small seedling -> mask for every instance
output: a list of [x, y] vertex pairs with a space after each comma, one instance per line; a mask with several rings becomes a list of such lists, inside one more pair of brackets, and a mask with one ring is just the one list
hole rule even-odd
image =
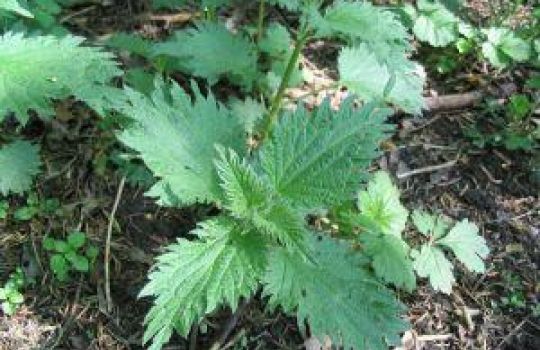
[[46, 237], [43, 242], [43, 247], [48, 251], [52, 252], [49, 262], [51, 270], [56, 278], [62, 282], [69, 280], [70, 271], [74, 271], [86, 273], [90, 271], [97, 257], [99, 252], [97, 247], [87, 242], [87, 238], [85, 232], [73, 231], [68, 236], [66, 240], [59, 239], [55, 239], [51, 237]]
[[19, 221], [27, 221], [32, 219], [37, 216], [46, 216], [54, 214], [60, 206], [59, 200], [55, 198], [51, 198], [39, 199], [35, 193], [30, 193], [27, 198], [26, 205], [22, 207], [17, 209], [14, 213], [14, 218]]
[[15, 272], [10, 275], [4, 287], [0, 288], [0, 301], [2, 301], [1, 307], [4, 314], [9, 316], [13, 315], [24, 301], [24, 297], [21, 291], [25, 284], [25, 279], [24, 274], [21, 268], [17, 268]]
[[9, 203], [6, 201], [0, 201], [0, 220], [6, 219], [8, 214], [9, 207]]

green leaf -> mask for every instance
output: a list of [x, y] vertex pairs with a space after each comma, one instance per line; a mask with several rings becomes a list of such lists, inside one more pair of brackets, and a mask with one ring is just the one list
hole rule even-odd
[[361, 44], [355, 47], [345, 47], [340, 53], [338, 59], [338, 67], [341, 83], [363, 100], [381, 100], [398, 106], [407, 112], [418, 114], [424, 105], [422, 94], [424, 80], [419, 74], [416, 64], [406, 59], [405, 54], [397, 52], [391, 56], [381, 57], [366, 44]]
[[479, 273], [483, 273], [485, 270], [483, 259], [485, 259], [489, 253], [489, 249], [484, 238], [478, 235], [478, 227], [466, 219], [459, 222], [449, 231], [447, 235], [437, 241], [437, 244], [444, 246], [452, 250], [452, 251], [461, 262], [471, 271]]
[[47, 116], [55, 115], [52, 106], [52, 99], [63, 99], [73, 95], [78, 99], [86, 102], [100, 114], [106, 106], [106, 98], [117, 96], [119, 90], [106, 85], [112, 78], [121, 74], [111, 54], [103, 52], [99, 49], [81, 46], [83, 39], [69, 35], [61, 38], [50, 36], [43, 36], [25, 37], [21, 34], [16, 34], [9, 32], [0, 37], [0, 64], [2, 71], [0, 78], [0, 122], [8, 112], [14, 112], [18, 120], [24, 125], [28, 120], [27, 112], [32, 109], [38, 113]]
[[411, 217], [416, 228], [425, 236], [429, 238], [433, 235], [433, 239], [437, 239], [445, 235], [449, 228], [449, 224], [445, 217], [441, 215], [432, 215], [424, 211], [414, 210]]
[[83, 272], [88, 272], [89, 270], [89, 263], [88, 259], [84, 256], [79, 255], [73, 251], [69, 251], [65, 256], [66, 259], [70, 262], [72, 266], [76, 271]]
[[30, 220], [34, 217], [39, 213], [39, 208], [34, 206], [25, 206], [21, 208], [18, 208], [14, 213], [14, 218], [19, 221], [26, 221]]
[[17, 0], [0, 0], [0, 10], [4, 10], [6, 11], [13, 12], [21, 16], [29, 18], [33, 18], [34, 16], [33, 15], [28, 9], [21, 5], [21, 3]]
[[[39, 155], [39, 147], [29, 142], [18, 140], [4, 146], [0, 148], [0, 194], [5, 195], [12, 193], [20, 194], [30, 189], [34, 178], [40, 171], [41, 162]], [[1, 88], [1, 77], [0, 80], [0, 106], [2, 105]], [[0, 56], [2, 55], [0, 49]], [[1, 114], [1, 106], [0, 111]]]
[[380, 231], [385, 234], [393, 235], [397, 237], [401, 237], [401, 233], [405, 228], [408, 216], [408, 212], [399, 200], [400, 194], [398, 188], [394, 186], [388, 173], [380, 171], [374, 174], [373, 179], [369, 182], [365, 191], [361, 191], [358, 195], [358, 207], [362, 215], [373, 221]]
[[96, 246], [92, 245], [89, 245], [86, 249], [85, 254], [87, 258], [91, 261], [94, 261], [96, 259], [99, 254], [99, 250]]
[[427, 212], [418, 210], [415, 209], [411, 215], [411, 218], [415, 226], [420, 233], [427, 237], [429, 237], [435, 226], [436, 222], [436, 216], [432, 215]]
[[4, 288], [0, 287], [0, 300], [6, 300], [7, 298], [7, 290]]
[[364, 252], [373, 259], [372, 264], [377, 276], [387, 283], [391, 283], [398, 287], [404, 288], [410, 292], [416, 287], [416, 279], [414, 273], [412, 262], [409, 258], [409, 253], [410, 249], [406, 243], [400, 238], [392, 235], [383, 234], [381, 235], [373, 233], [363, 233], [358, 237], [363, 244]]
[[150, 350], [157, 350], [168, 341], [174, 329], [183, 335], [187, 335], [193, 323], [198, 323], [205, 314], [211, 312], [223, 303], [235, 309], [239, 298], [248, 296], [255, 291], [258, 281], [264, 270], [265, 260], [265, 248], [260, 239], [248, 232], [244, 233], [232, 222], [223, 218], [205, 222], [193, 233], [201, 238], [201, 241], [190, 241], [179, 239], [177, 243], [168, 247], [168, 252], [159, 257], [156, 267], [149, 275], [150, 280], [141, 293], [141, 296], [153, 296], [154, 304], [146, 318], [146, 328], [144, 336], [145, 344], [152, 339]]
[[142, 37], [136, 35], [125, 33], [114, 33], [105, 43], [105, 45], [117, 49], [126, 51], [130, 53], [138, 55], [146, 58], [150, 58], [152, 53], [152, 45], [151, 41], [147, 40]]
[[327, 208], [351, 198], [362, 180], [367, 176], [366, 169], [377, 154], [377, 146], [391, 128], [383, 122], [389, 114], [388, 109], [379, 109], [370, 104], [357, 110], [353, 105], [353, 100], [349, 99], [343, 103], [339, 111], [332, 111], [328, 99], [310, 114], [300, 106], [294, 113], [285, 114], [280, 118], [271, 135], [262, 146], [259, 153], [258, 166], [275, 192], [290, 201], [294, 207], [301, 207], [308, 210], [322, 208]]
[[442, 4], [438, 1], [422, 0], [417, 1], [418, 11], [418, 17], [417, 17], [413, 28], [413, 32], [419, 40], [426, 42], [433, 46], [440, 47], [446, 46], [458, 39], [459, 35], [458, 27], [459, 19]]
[[253, 99], [249, 97], [242, 101], [237, 99], [233, 100], [230, 104], [231, 112], [240, 122], [244, 127], [245, 132], [251, 135], [255, 133], [255, 128], [257, 124], [267, 112], [266, 108], [260, 103]]
[[280, 24], [275, 22], [269, 24], [262, 39], [258, 44], [260, 50], [268, 55], [273, 58], [283, 58], [289, 56], [290, 52], [291, 52], [292, 40], [287, 28]]
[[482, 51], [484, 55], [489, 61], [493, 65], [498, 68], [505, 68], [514, 61], [521, 62], [525, 61], [530, 57], [531, 51], [530, 45], [524, 40], [518, 37], [514, 32], [507, 28], [500, 28], [495, 27], [484, 30], [484, 33], [487, 37], [487, 41], [482, 46]]
[[12, 316], [17, 310], [17, 305], [12, 303], [8, 301], [6, 301], [1, 304], [2, 305], [2, 309], [5, 314], [9, 316]]
[[322, 21], [316, 22], [315, 26], [320, 36], [332, 36], [338, 33], [347, 36], [355, 42], [361, 41], [369, 43], [380, 47], [379, 50], [383, 47], [387, 47], [386, 51], [392, 50], [396, 45], [402, 47], [402, 50], [409, 47], [409, 36], [406, 29], [400, 22], [394, 13], [383, 8], [374, 6], [368, 2], [352, 1], [354, 2], [339, 1], [327, 9], [323, 17]]
[[248, 164], [246, 160], [241, 160], [237, 154], [232, 150], [227, 151], [222, 148], [218, 148], [219, 156], [215, 163], [221, 186], [225, 194], [225, 208], [231, 211], [232, 215], [241, 218], [245, 218], [250, 216], [253, 212], [266, 204], [267, 198], [271, 196], [271, 191], [255, 172], [253, 168]]
[[50, 267], [56, 277], [61, 281], [66, 281], [68, 277], [68, 273], [69, 269], [67, 261], [62, 254], [53, 254], [50, 258]]
[[278, 242], [294, 250], [305, 251], [304, 240], [306, 233], [304, 221], [302, 216], [285, 203], [277, 198], [270, 188], [255, 172], [245, 160], [240, 160], [237, 154], [232, 151], [226, 152], [221, 148], [219, 152], [220, 156], [216, 162], [216, 166], [226, 198], [225, 203], [225, 208], [231, 211], [233, 216], [245, 220], [255, 227], [258, 232], [268, 235]]
[[510, 98], [510, 102], [507, 108], [513, 120], [517, 121], [522, 120], [528, 116], [531, 112], [533, 108], [533, 105], [527, 96], [522, 94], [513, 94]]
[[51, 251], [55, 249], [55, 240], [52, 238], [48, 236], [43, 239], [43, 248], [46, 250]]
[[6, 201], [0, 201], [0, 219], [3, 220], [7, 218], [8, 214], [9, 207], [9, 203]]
[[444, 255], [443, 251], [436, 247], [431, 245], [426, 244], [421, 247], [420, 252], [414, 258], [413, 266], [419, 276], [425, 278], [425, 277], [429, 278], [430, 283], [433, 288], [447, 294], [451, 294], [452, 286], [455, 280], [453, 274], [453, 266]]
[[86, 239], [86, 235], [84, 232], [74, 231], [69, 234], [67, 238], [67, 242], [72, 248], [76, 249], [80, 248], [85, 245]]
[[67, 242], [60, 240], [54, 240], [54, 250], [59, 253], [66, 253], [72, 250], [70, 246], [67, 243]]
[[193, 102], [179, 86], [173, 83], [170, 89], [161, 82], [150, 98], [131, 89], [125, 91], [129, 103], [118, 107], [121, 112], [134, 120], [134, 124], [119, 134], [119, 139], [127, 146], [137, 151], [147, 166], [159, 180], [146, 195], [158, 198], [161, 205], [187, 205], [199, 202], [219, 202], [221, 198], [221, 191], [213, 162], [216, 145], [220, 144], [242, 154], [245, 148], [244, 133], [242, 127], [226, 108], [218, 104], [211, 94], [205, 99], [196, 88]]
[[216, 83], [220, 77], [225, 76], [231, 81], [249, 90], [257, 77], [257, 58], [255, 45], [239, 34], [235, 35], [227, 30], [224, 25], [212, 22], [199, 22], [196, 27], [176, 32], [173, 38], [163, 43], [154, 45], [154, 55], [163, 55], [177, 58], [184, 69], [196, 76], [204, 78], [212, 85]]
[[22, 304], [24, 301], [24, 295], [19, 292], [15, 290], [12, 290], [10, 294], [9, 292], [8, 299], [8, 301], [13, 304]]
[[397, 345], [400, 341], [399, 334], [408, 328], [407, 323], [399, 317], [404, 308], [394, 297], [392, 293], [379, 284], [362, 266], [364, 262], [361, 257], [353, 255], [346, 245], [332, 239], [314, 237], [312, 241], [315, 265], [283, 249], [274, 249], [270, 257], [268, 269], [264, 278], [265, 284], [265, 294], [270, 295], [270, 306], [282, 305], [285, 311], [290, 312], [296, 309], [298, 326], [304, 329], [305, 320], [309, 324], [312, 335], [320, 339], [327, 335], [331, 337], [335, 345], [341, 345], [345, 348], [366, 349], [388, 349], [388, 345]]

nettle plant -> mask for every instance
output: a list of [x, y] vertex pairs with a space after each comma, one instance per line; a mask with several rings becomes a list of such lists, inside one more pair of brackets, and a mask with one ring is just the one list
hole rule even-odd
[[[210, 86], [224, 79], [243, 93], [261, 97], [261, 102], [249, 97], [222, 105], [210, 92], [205, 96], [193, 82], [190, 95], [175, 83], [153, 77], [152, 72], [132, 69], [125, 74], [126, 87], [120, 90], [109, 85], [112, 79], [122, 75], [112, 55], [97, 48], [83, 46], [83, 40], [74, 36], [28, 35], [11, 29], [0, 35], [0, 119], [9, 114], [23, 125], [28, 121], [30, 110], [42, 117], [54, 115], [53, 100], [75, 97], [104, 116], [111, 110], [133, 119], [118, 135], [119, 140], [134, 151], [158, 180], [147, 193], [163, 206], [181, 207], [199, 204], [216, 207], [218, 214], [203, 220], [188, 238], [181, 238], [160, 256], [141, 295], [155, 299], [146, 319], [145, 343], [151, 343], [150, 349], [161, 349], [175, 331], [184, 336], [206, 316], [225, 304], [235, 310], [241, 298], [248, 299], [260, 291], [270, 307], [296, 314], [300, 328], [318, 337], [330, 336], [336, 344], [359, 349], [384, 349], [399, 342], [399, 335], [409, 327], [403, 316], [405, 309], [385, 283], [412, 291], [416, 284], [415, 274], [429, 278], [434, 288], [449, 293], [453, 280], [452, 266], [444, 252], [450, 251], [471, 270], [481, 272], [487, 249], [475, 226], [464, 220], [453, 227], [426, 214], [414, 222], [425, 237], [420, 247], [410, 247], [403, 237], [409, 212], [399, 203], [399, 192], [385, 173], [377, 173], [369, 183], [368, 165], [378, 156], [377, 146], [394, 129], [384, 121], [393, 111], [387, 104], [413, 114], [421, 112], [423, 79], [419, 65], [407, 59], [412, 51], [409, 34], [394, 12], [360, 1], [257, 1], [257, 23], [231, 29], [218, 18], [219, 9], [230, 1], [202, 1], [204, 18], [162, 42], [154, 43], [125, 34], [111, 38], [106, 44], [145, 57], [157, 71], [165, 75], [176, 70], [207, 81]], [[353, 95], [334, 110], [328, 100], [309, 110], [300, 105], [295, 111], [282, 111], [286, 88], [302, 82], [300, 59], [303, 48], [315, 39], [329, 39], [344, 45], [337, 57], [339, 86], [346, 86]], [[16, 140], [0, 148], [0, 165], [13, 163], [16, 167], [0, 171], [0, 191], [5, 194], [26, 192], [40, 166], [38, 148], [25, 141]], [[281, 6], [298, 15], [298, 28], [291, 30], [278, 23], [265, 23], [267, 6]], [[0, 2], [0, 8], [33, 23], [32, 7], [13, 0]], [[328, 215], [336, 223], [336, 232], [317, 231], [309, 220]], [[50, 241], [51, 249], [62, 254], [55, 241]], [[237, 1], [251, 11], [248, 2]]]

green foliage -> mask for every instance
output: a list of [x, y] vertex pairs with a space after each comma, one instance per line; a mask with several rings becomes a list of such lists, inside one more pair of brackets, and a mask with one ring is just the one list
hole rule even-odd
[[[215, 145], [221, 145], [234, 150], [242, 155], [244, 151], [243, 129], [238, 120], [232, 117], [229, 110], [219, 105], [211, 95], [205, 99], [196, 88], [193, 104], [186, 93], [173, 83], [171, 91], [161, 82], [150, 98], [132, 89], [125, 89], [127, 102], [118, 107], [121, 112], [133, 119], [134, 126], [119, 134], [120, 140], [138, 153], [140, 157], [159, 180], [149, 191], [147, 195], [159, 198], [159, 203], [166, 205], [202, 203], [207, 202], [221, 202], [221, 197], [217, 175], [214, 168], [213, 159], [216, 153]], [[156, 140], [160, 140], [159, 152], [156, 152]]]
[[330, 335], [336, 345], [341, 344], [344, 348], [367, 349], [386, 349], [391, 345], [397, 345], [400, 341], [398, 334], [408, 328], [407, 323], [398, 316], [403, 310], [403, 306], [397, 302], [391, 293], [375, 280], [365, 268], [365, 261], [351, 251], [347, 244], [331, 239], [313, 237], [310, 243], [314, 262], [308, 262], [282, 249], [274, 249], [270, 255], [267, 271], [264, 278], [265, 286], [265, 293], [270, 295], [270, 306], [282, 305], [285, 311], [297, 310], [297, 321], [300, 328], [304, 329], [304, 321], [309, 322], [311, 334], [320, 339]]
[[[28, 120], [28, 111], [33, 110], [44, 116], [54, 115], [51, 99], [61, 99], [72, 96], [84, 101], [99, 112], [103, 112], [105, 105], [105, 97], [110, 96], [114, 89], [106, 85], [112, 78], [120, 74], [111, 55], [94, 48], [80, 46], [83, 39], [71, 36], [60, 38], [45, 36], [26, 37], [22, 35], [9, 32], [0, 37], [0, 65], [4, 69], [0, 81], [0, 121], [4, 118], [8, 112], [14, 112], [18, 120], [24, 125]], [[73, 64], [72, 59], [77, 56], [77, 64]]]
[[419, 40], [427, 42], [433, 46], [445, 46], [453, 42], [459, 37], [459, 33], [458, 29], [459, 19], [439, 1], [423, 0], [417, 1], [417, 7], [418, 11], [414, 19], [413, 32]]
[[367, 186], [366, 190], [358, 193], [358, 208], [362, 214], [376, 224], [379, 230], [385, 234], [399, 236], [404, 229], [407, 221], [408, 212], [400, 202], [399, 198], [400, 194], [398, 188], [394, 186], [388, 174], [384, 172], [377, 172]]
[[[154, 297], [154, 306], [148, 315], [145, 342], [152, 341], [151, 349], [159, 349], [170, 337], [175, 328], [185, 336], [193, 324], [223, 303], [234, 308], [240, 297], [249, 297], [262, 282], [272, 251], [280, 250], [306, 263], [315, 259], [309, 240], [312, 235], [305, 226], [306, 215], [314, 210], [323, 209], [352, 197], [376, 151], [376, 146], [390, 128], [384, 122], [389, 111], [370, 105], [357, 109], [351, 100], [345, 102], [339, 111], [332, 111], [328, 101], [310, 113], [301, 108], [283, 116], [263, 144], [246, 157], [244, 129], [226, 107], [218, 105], [212, 96], [205, 97], [195, 88], [193, 101], [176, 85], [160, 84], [150, 98], [127, 88], [128, 103], [118, 105], [119, 112], [133, 118], [133, 123], [118, 136], [129, 147], [139, 152], [141, 157], [158, 178], [161, 192], [153, 189], [147, 194], [154, 196], [159, 193], [170, 197], [158, 196], [160, 201], [177, 206], [198, 203], [216, 203], [222, 210], [221, 216], [206, 221], [191, 233], [198, 238], [194, 241], [180, 240], [161, 256], [142, 295]], [[367, 271], [360, 270], [353, 280], [362, 285], [349, 287], [352, 294], [344, 309], [370, 288], [371, 312], [341, 330], [348, 322], [334, 312], [332, 320], [320, 320], [324, 310], [311, 309], [316, 305], [294, 303], [301, 318], [306, 319], [317, 332], [330, 332], [334, 337], [341, 331], [347, 343], [361, 345], [366, 341], [378, 347], [404, 328], [398, 315], [400, 308], [391, 295], [386, 292]], [[375, 321], [386, 324], [374, 335], [357, 333]], [[328, 293], [333, 293], [335, 279], [341, 281], [340, 290], [348, 280], [336, 276], [322, 282]], [[349, 309], [349, 320], [360, 310]], [[154, 141], [159, 138], [159, 148]]]
[[531, 54], [531, 47], [528, 42], [520, 38], [508, 28], [490, 28], [484, 31], [484, 33], [487, 37], [487, 41], [482, 46], [482, 51], [484, 55], [489, 61], [493, 65], [498, 68], [505, 68], [513, 62], [522, 62], [528, 60]]
[[250, 89], [257, 78], [257, 58], [255, 45], [239, 34], [235, 35], [228, 31], [224, 25], [211, 22], [199, 22], [196, 27], [176, 32], [173, 38], [163, 43], [155, 45], [153, 52], [155, 56], [164, 55], [176, 58], [180, 68], [198, 77], [205, 78], [212, 85], [216, 83], [220, 77], [225, 77], [245, 88]]
[[357, 111], [353, 106], [353, 99], [344, 102], [338, 112], [332, 111], [328, 100], [309, 115], [307, 111], [300, 107], [293, 113], [287, 113], [281, 117], [270, 138], [261, 147], [257, 166], [264, 174], [275, 191], [296, 206], [311, 210], [330, 207], [348, 199], [352, 196], [365, 173], [365, 169], [377, 154], [376, 149], [377, 144], [391, 128], [384, 122], [390, 111], [386, 109], [377, 108], [373, 105], [368, 105]]
[[20, 194], [30, 189], [34, 178], [40, 171], [41, 163], [39, 155], [39, 147], [27, 141], [18, 140], [3, 146], [0, 149], [0, 194], [7, 195], [10, 193]]
[[443, 249], [452, 251], [459, 261], [464, 264], [467, 269], [474, 272], [483, 273], [485, 269], [483, 260], [487, 257], [489, 250], [485, 242], [484, 238], [478, 235], [478, 227], [474, 224], [465, 219], [457, 223], [448, 231], [449, 225], [442, 216], [434, 216], [424, 212], [415, 211], [412, 216], [413, 222], [418, 230], [430, 240], [421, 246], [420, 251], [413, 254], [414, 260], [414, 268], [420, 277], [427, 277], [434, 289], [449, 294], [454, 283], [453, 266], [444, 254]]
[[193, 242], [180, 239], [177, 243], [169, 246], [166, 253], [160, 256], [155, 270], [149, 274], [150, 281], [141, 292], [141, 296], [156, 296], [153, 306], [146, 317], [145, 343], [152, 339], [150, 350], [160, 349], [169, 339], [174, 329], [186, 337], [193, 323], [198, 323], [205, 314], [211, 312], [223, 303], [235, 309], [240, 297], [248, 297], [253, 293], [264, 270], [266, 249], [264, 243], [249, 232], [245, 232], [234, 222], [226, 218], [218, 218], [203, 223], [192, 233], [201, 239]]
[[32, 192], [27, 196], [25, 205], [21, 207], [16, 209], [13, 215], [15, 220], [22, 221], [27, 221], [32, 219], [37, 216], [47, 216], [55, 214], [59, 208], [60, 204], [57, 198], [48, 198], [40, 199], [36, 194]]
[[423, 106], [422, 91], [424, 80], [414, 62], [408, 60], [407, 56], [411, 48], [406, 29], [392, 12], [373, 6], [369, 3], [340, 1], [328, 8], [324, 16], [314, 21], [319, 36], [341, 35], [352, 45], [341, 50], [338, 60], [338, 66], [341, 83], [350, 89], [362, 99], [371, 100], [382, 100], [395, 105], [410, 113], [420, 113]]
[[55, 277], [61, 282], [69, 281], [70, 272], [75, 271], [84, 273], [88, 273], [94, 264], [99, 252], [98, 248], [87, 241], [87, 237], [84, 232], [72, 231], [65, 240], [52, 238], [48, 236], [43, 239], [43, 248], [50, 252], [49, 262], [49, 266]]
[[15, 272], [11, 274], [6, 282], [3, 287], [0, 287], [0, 301], [2, 302], [1, 307], [4, 314], [8, 316], [11, 316], [16, 313], [17, 309], [24, 303], [24, 296], [21, 291], [25, 285], [25, 279], [24, 274], [21, 268], [17, 268]]
[[1, 220], [5, 220], [7, 217], [8, 216], [9, 204], [7, 201], [0, 201], [0, 218]]

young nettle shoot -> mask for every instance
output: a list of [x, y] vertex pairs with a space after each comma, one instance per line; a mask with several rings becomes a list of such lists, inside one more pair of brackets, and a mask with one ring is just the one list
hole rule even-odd
[[15, 272], [11, 274], [6, 282], [3, 287], [0, 287], [0, 297], [2, 312], [6, 315], [10, 316], [13, 315], [24, 301], [24, 295], [22, 294], [22, 290], [25, 285], [25, 279], [24, 274], [20, 266]]
[[68, 280], [71, 272], [77, 272], [88, 273], [94, 264], [99, 252], [97, 247], [88, 242], [85, 232], [74, 231], [69, 234], [65, 240], [46, 237], [43, 241], [43, 245], [44, 249], [50, 252], [49, 261], [50, 268], [54, 275], [59, 281], [64, 282]]

